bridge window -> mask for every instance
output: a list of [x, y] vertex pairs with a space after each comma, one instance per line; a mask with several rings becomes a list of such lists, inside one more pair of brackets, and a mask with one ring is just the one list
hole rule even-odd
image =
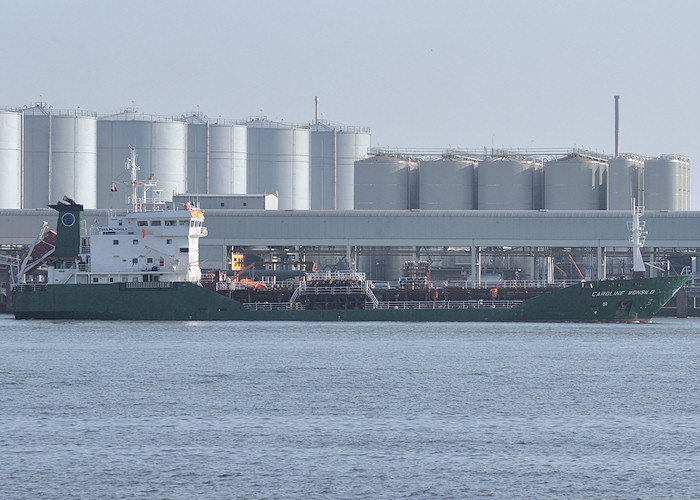
[[176, 225], [176, 221], [174, 220], [165, 220], [164, 223], [165, 226], [174, 226]]
[[140, 220], [138, 221], [137, 222], [137, 226], [147, 226], [148, 224], [148, 222], [144, 220]]
[[161, 226], [161, 221], [159, 220], [155, 220], [151, 221], [151, 226]]

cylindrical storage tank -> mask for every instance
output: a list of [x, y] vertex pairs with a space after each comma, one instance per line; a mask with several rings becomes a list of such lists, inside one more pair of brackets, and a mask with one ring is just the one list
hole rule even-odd
[[242, 125], [218, 123], [210, 125], [209, 134], [210, 165], [209, 170], [209, 193], [218, 194], [246, 194], [247, 186], [247, 128]]
[[621, 156], [609, 160], [608, 173], [608, 202], [607, 206], [608, 210], [631, 210], [633, 198], [638, 206], [644, 203], [641, 196], [641, 188], [642, 184], [640, 177], [643, 173], [644, 162], [643, 158], [631, 155], [626, 156]]
[[411, 182], [413, 175], [417, 170], [417, 163], [409, 159], [398, 157], [379, 155], [362, 160], [356, 161], [354, 171], [354, 209], [359, 210], [369, 209], [374, 210], [380, 209], [385, 210], [404, 210], [412, 208], [412, 204], [415, 200], [412, 192], [414, 187]]
[[535, 191], [534, 172], [537, 167], [535, 162], [510, 158], [495, 158], [480, 162], [477, 167], [477, 195], [478, 201], [477, 205], [479, 210], [531, 210], [535, 208], [534, 201], [537, 197]]
[[[24, 110], [24, 129], [23, 148], [24, 152], [23, 183], [24, 195], [23, 208], [42, 208], [52, 202], [49, 197], [49, 169], [50, 147], [50, 120], [49, 109], [43, 105], [38, 105]], [[54, 203], [59, 200], [53, 200]]]
[[68, 197], [90, 209], [96, 208], [96, 181], [97, 163], [96, 140], [96, 114], [77, 110], [53, 110], [42, 104], [24, 110], [24, 208], [40, 208]]
[[607, 162], [591, 157], [575, 154], [548, 162], [544, 164], [544, 208], [551, 210], [599, 210], [605, 208], [606, 192], [605, 178], [607, 169]]
[[354, 208], [354, 167], [355, 161], [366, 158], [370, 144], [369, 129], [330, 125], [326, 123], [317, 123], [310, 126], [311, 164], [311, 209], [342, 210], [350, 210]]
[[0, 111], [0, 209], [22, 209], [22, 164], [21, 160], [22, 136], [22, 116], [19, 112], [5, 111]]
[[247, 130], [246, 126], [225, 122], [219, 122], [213, 123], [198, 115], [194, 115], [187, 118], [188, 126], [188, 136], [187, 163], [188, 178], [187, 193], [234, 194], [246, 194], [247, 164]]
[[[187, 134], [187, 125], [183, 120], [139, 114], [132, 110], [128, 110], [119, 114], [100, 117], [97, 124], [98, 185], [97, 190], [97, 198], [98, 208], [128, 208], [127, 197], [132, 191], [125, 183], [129, 184], [130, 175], [124, 167], [129, 154], [129, 144], [135, 147], [137, 158], [136, 164], [140, 169], [138, 179], [146, 179], [152, 176], [158, 182], [157, 189], [162, 191], [162, 200], [172, 200], [173, 194], [186, 192], [187, 180], [186, 166]], [[110, 189], [111, 184], [116, 184], [117, 192]]]
[[209, 181], [209, 124], [207, 120], [201, 116], [196, 115], [186, 117], [187, 125], [187, 183], [186, 192], [192, 194], [197, 193], [204, 194], [208, 193]]
[[474, 166], [476, 162], [456, 157], [444, 157], [437, 160], [420, 160], [418, 169], [419, 187], [419, 209], [424, 210], [471, 210], [475, 208], [474, 197]]
[[688, 162], [685, 158], [673, 155], [665, 155], [660, 157], [647, 159], [644, 163], [644, 197], [645, 208], [651, 210], [682, 210], [684, 206], [684, 186], [685, 168]]
[[309, 182], [310, 164], [310, 135], [309, 130], [297, 126], [273, 122], [263, 119], [256, 119], [246, 123], [247, 127], [247, 151], [248, 155], [247, 188], [248, 194], [276, 194], [278, 198], [278, 210], [308, 210], [310, 206], [310, 186]]
[[51, 157], [50, 199], [54, 203], [67, 196], [89, 209], [97, 208], [97, 121], [95, 116], [79, 116], [53, 115], [51, 125], [52, 134]]
[[412, 257], [408, 255], [392, 255], [387, 252], [387, 255], [362, 255], [358, 257], [357, 264], [358, 271], [365, 274], [367, 280], [380, 281], [391, 281], [398, 282], [402, 274], [404, 263]]

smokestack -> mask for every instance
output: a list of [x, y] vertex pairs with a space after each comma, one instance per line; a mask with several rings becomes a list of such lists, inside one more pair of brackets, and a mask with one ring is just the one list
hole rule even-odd
[[319, 97], [317, 96], [315, 96], [315, 123], [318, 124], [319, 120], [319, 116], [318, 112], [319, 108]]
[[619, 157], [619, 100], [620, 96], [614, 96], [615, 102], [615, 157]]

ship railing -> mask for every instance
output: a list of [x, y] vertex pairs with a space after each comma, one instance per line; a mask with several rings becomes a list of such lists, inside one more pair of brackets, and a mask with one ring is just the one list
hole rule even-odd
[[519, 300], [470, 300], [466, 301], [379, 301], [376, 305], [371, 302], [366, 302], [365, 309], [463, 309], [508, 309], [516, 307], [523, 303]]
[[167, 281], [151, 281], [149, 282], [123, 282], [119, 283], [119, 289], [158, 289], [173, 288], [173, 282]]
[[263, 311], [286, 310], [304, 310], [304, 305], [300, 303], [278, 302], [265, 302], [263, 303], [244, 303], [242, 304], [247, 310], [252, 311]]
[[351, 286], [308, 286], [308, 285], [302, 289], [300, 287], [300, 294], [309, 295], [348, 295], [354, 293], [365, 294], [365, 289], [361, 285]]
[[307, 274], [306, 282], [321, 281], [339, 280], [348, 281], [365, 281], [365, 273], [352, 270], [332, 271], [326, 270], [328, 271], [319, 271]]
[[47, 287], [47, 283], [24, 283], [20, 284], [14, 284], [13, 289], [21, 292], [28, 291], [45, 291]]
[[414, 287], [427, 287], [429, 283], [428, 276], [423, 276], [421, 277], [403, 277], [399, 279], [399, 286], [403, 288]]
[[216, 282], [216, 291], [227, 291], [242, 290], [246, 289], [245, 285], [244, 285], [237, 281], [233, 282]]
[[[469, 280], [447, 281], [432, 281], [430, 285], [434, 288], [454, 287], [468, 289], [510, 288], [562, 288], [579, 283], [581, 280], [575, 280], [555, 280], [550, 282], [545, 280], [509, 280], [493, 281], [483, 280], [479, 283], [473, 282]], [[375, 289], [402, 289], [406, 288], [401, 281], [375, 281], [371, 283]]]
[[466, 281], [452, 282], [448, 283], [452, 286], [455, 285], [469, 289], [482, 288], [480, 289], [491, 288], [562, 288], [579, 283], [582, 280], [555, 280], [551, 281], [543, 280], [515, 280], [493, 281], [488, 281], [482, 280], [480, 284], [468, 280]]

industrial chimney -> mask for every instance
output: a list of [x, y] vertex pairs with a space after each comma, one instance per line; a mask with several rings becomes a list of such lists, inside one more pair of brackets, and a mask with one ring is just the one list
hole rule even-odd
[[614, 96], [615, 104], [615, 145], [614, 156], [617, 157], [619, 156], [619, 100], [620, 96]]

